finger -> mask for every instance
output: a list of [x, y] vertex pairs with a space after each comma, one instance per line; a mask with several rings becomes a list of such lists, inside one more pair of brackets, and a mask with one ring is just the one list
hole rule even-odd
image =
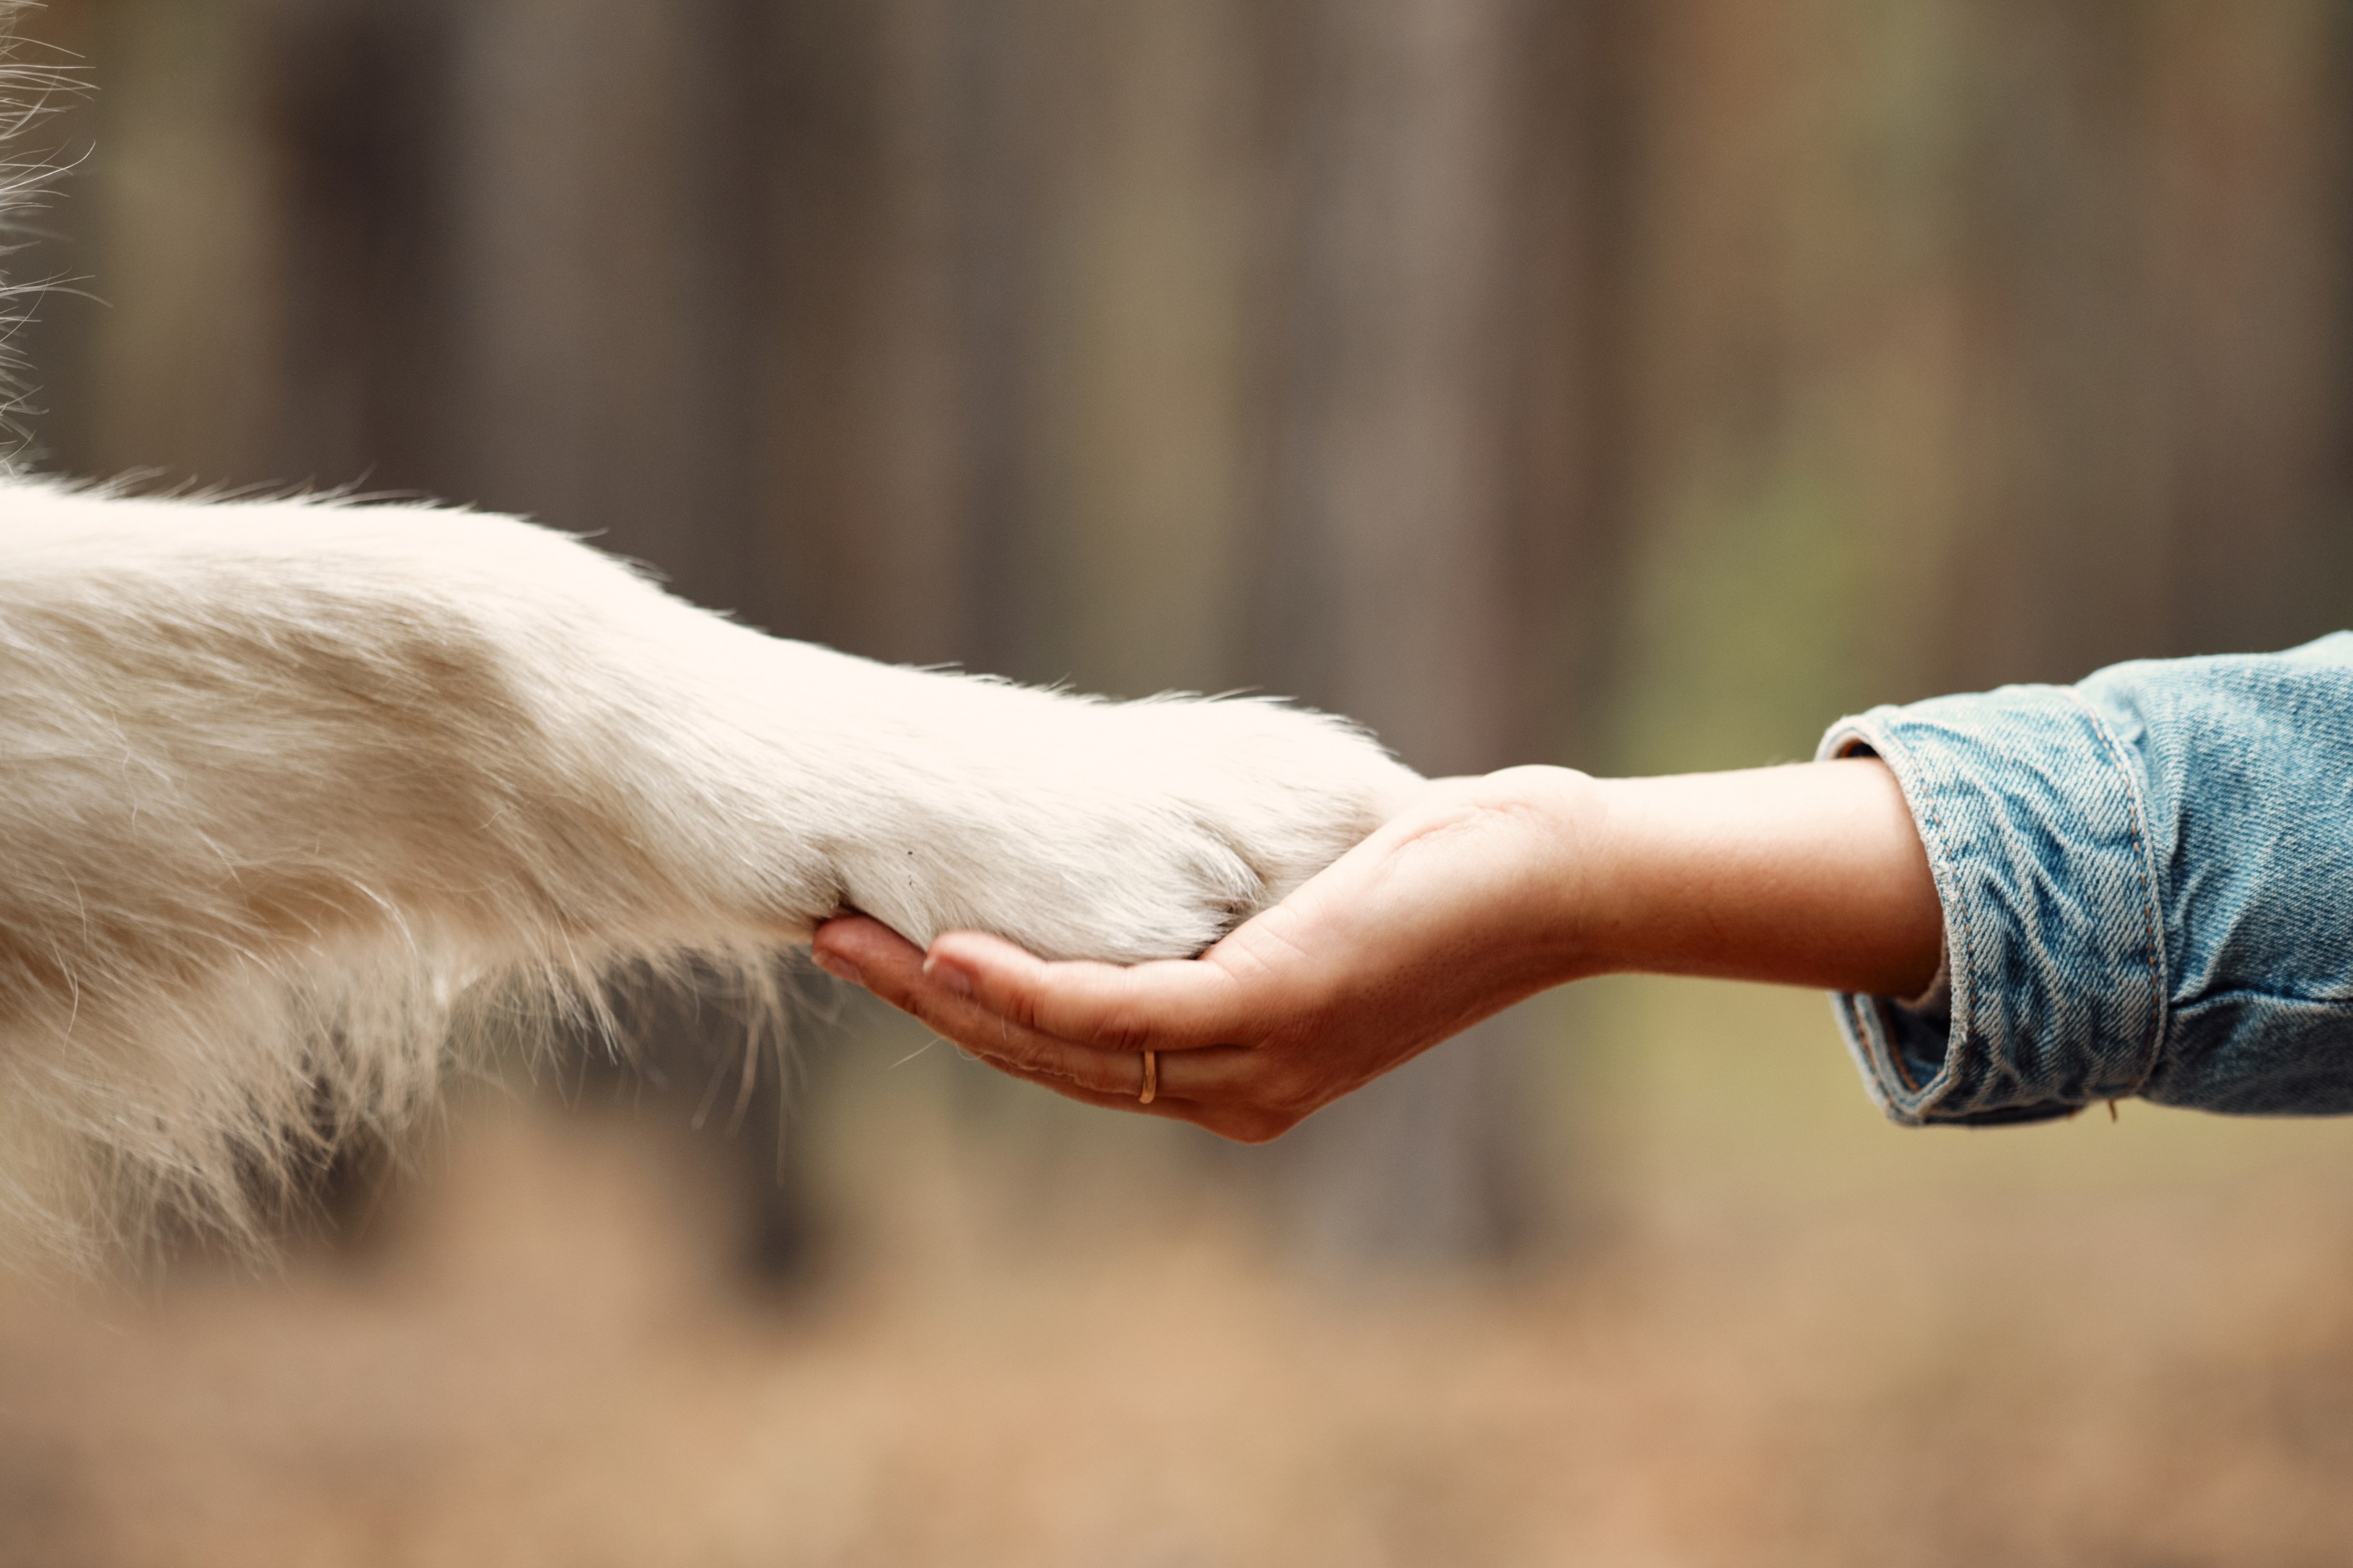
[[871, 965], [880, 966], [912, 956], [920, 966], [921, 951], [880, 921], [860, 913], [837, 917], [818, 924], [810, 939], [814, 961], [827, 972], [853, 984], [865, 984], [864, 970]]
[[1156, 1098], [1191, 1103], [1230, 1103], [1253, 1099], [1256, 1080], [1266, 1060], [1260, 1050], [1238, 1046], [1213, 1046], [1177, 1051], [1161, 1051], [1156, 1058]]
[[1141, 1091], [1141, 1055], [1092, 1049], [1025, 1027], [926, 974], [921, 951], [871, 920], [854, 926], [847, 918], [827, 931], [818, 961], [831, 968], [854, 967], [860, 981], [880, 998], [916, 1016], [940, 1035], [995, 1064], [1010, 1064], [1092, 1092], [1116, 1098], [1133, 1096]]
[[1216, 1046], [1166, 1052], [1155, 1060], [1155, 1100], [1148, 1106], [1140, 1101], [1144, 1070], [1141, 1052], [1085, 1047], [1019, 1026], [926, 976], [922, 952], [871, 916], [840, 917], [818, 928], [814, 944], [820, 964], [911, 1014], [995, 1069], [1090, 1105], [1139, 1111], [1194, 1123], [1226, 1137], [1247, 1136], [1229, 1122], [1254, 1100], [1254, 1081], [1265, 1065], [1264, 1054], [1240, 1046]]
[[1105, 1110], [1120, 1110], [1197, 1123], [1206, 1110], [1196, 1102], [1173, 1100], [1162, 1094], [1147, 1104], [1134, 1092], [1117, 1093], [1090, 1089], [1049, 1073], [1045, 1073], [980, 1056], [981, 1064], [1008, 1077], [1040, 1087], [1067, 1099]]
[[1000, 939], [977, 931], [945, 932], [934, 942], [924, 967], [937, 983], [949, 989], [962, 988], [984, 1006], [1022, 1027], [1067, 1040], [1113, 1049], [1189, 1050], [1250, 1037], [1250, 997], [1235, 975], [1220, 965], [1188, 960], [1155, 961], [1130, 966], [1085, 962], [1047, 963]]
[[845, 917], [821, 928], [814, 945], [818, 962], [831, 972], [853, 978], [882, 1000], [918, 1017], [945, 1037], [971, 1050], [1022, 1059], [1052, 1044], [993, 1012], [976, 1004], [970, 996], [936, 982], [924, 973], [923, 952], [881, 923], [865, 917]]
[[[990, 1065], [1115, 1100], [1140, 1098], [1145, 1078], [1144, 1052], [1082, 1045], [1019, 1026], [952, 994], [923, 1000], [916, 1014], [944, 1035]], [[1220, 1046], [1155, 1051], [1154, 1071], [1155, 1100], [1217, 1101], [1248, 1098], [1261, 1054], [1245, 1047]]]
[[[1158, 1097], [1147, 1106], [1135, 1098], [1098, 1093], [1051, 1077], [982, 1058], [982, 1065], [1074, 1100], [1106, 1110], [1124, 1110], [1187, 1122], [1216, 1135], [1244, 1143], [1261, 1143], [1280, 1134], [1296, 1123], [1297, 1116], [1265, 1111], [1247, 1103]], [[1189, 1052], [1183, 1059], [1194, 1059]]]
[[[988, 1065], [1032, 1081], [1048, 1082], [1079, 1091], [1072, 1097], [1097, 1096], [1114, 1101], [1140, 1100], [1145, 1074], [1144, 1053], [1087, 1047], [1028, 1031], [1014, 1035], [979, 1033], [975, 1041], [948, 1037]], [[1155, 1103], [1236, 1104], [1252, 1102], [1265, 1063], [1262, 1054], [1244, 1047], [1209, 1047], [1179, 1051], [1156, 1051], [1153, 1069]]]

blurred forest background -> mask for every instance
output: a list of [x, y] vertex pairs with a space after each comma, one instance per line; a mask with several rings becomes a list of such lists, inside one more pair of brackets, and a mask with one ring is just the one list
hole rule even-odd
[[[1796, 760], [1841, 711], [2151, 655], [2287, 647], [2353, 616], [2353, 16], [2321, 0], [50, 0], [25, 30], [90, 84], [29, 133], [69, 166], [12, 272], [62, 282], [16, 339], [39, 389], [22, 419], [38, 468], [209, 486], [347, 485], [524, 512], [658, 567], [680, 593], [786, 636], [1121, 694], [1259, 688], [1358, 715], [1427, 773], [1542, 761], [1629, 773]], [[595, 1068], [491, 1088], [390, 1179], [349, 1180], [320, 1239], [259, 1282], [190, 1261], [135, 1294], [0, 1291], [0, 1563], [2324, 1563], [2353, 1537], [2353, 1139], [2334, 1124], [2209, 1121], [2147, 1108], [2004, 1133], [1900, 1133], [1874, 1121], [1816, 996], [1628, 981], [1539, 1000], [1263, 1150], [1240, 1151], [1018, 1090], [848, 998], [812, 1021], [787, 1112], [690, 1131], [728, 1047], [677, 1007], [649, 1020], [652, 1081]]]

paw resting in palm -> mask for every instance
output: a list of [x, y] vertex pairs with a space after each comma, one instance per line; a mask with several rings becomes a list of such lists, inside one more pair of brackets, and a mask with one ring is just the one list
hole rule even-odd
[[953, 734], [917, 732], [923, 778], [883, 795], [877, 822], [833, 847], [844, 906], [875, 917], [919, 945], [949, 930], [989, 931], [1043, 956], [1129, 962], [1194, 955], [1284, 897], [1381, 826], [1416, 796], [1423, 782], [1350, 723], [1262, 700], [1165, 699], [1113, 704], [1006, 686], [961, 681]]

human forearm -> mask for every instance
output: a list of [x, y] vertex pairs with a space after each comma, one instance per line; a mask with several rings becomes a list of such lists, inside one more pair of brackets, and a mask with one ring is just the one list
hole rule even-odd
[[1942, 916], [1925, 851], [1893, 773], [1873, 759], [1852, 760], [1721, 773], [1589, 781], [1579, 807], [1585, 821], [1577, 837], [1584, 864], [1571, 891], [1579, 911], [1580, 973], [1644, 972], [1750, 979], [1896, 996], [1920, 994], [1933, 979], [1942, 949]]
[[951, 932], [923, 953], [869, 919], [837, 921], [818, 934], [819, 962], [870, 986], [997, 1066], [1093, 1104], [1137, 1106], [1250, 1142], [1267, 1138], [1484, 1016], [1546, 987], [1612, 970], [1702, 973], [1813, 984], [1869, 983], [1908, 995], [1926, 985], [1937, 963], [1938, 903], [1898, 791], [1883, 768], [1860, 761], [1685, 779], [1598, 781], [1561, 768], [1525, 768], [1433, 784], [1414, 805], [1276, 908], [1245, 924], [1198, 960], [1139, 965], [1044, 963], [997, 939]]
[[[1445, 781], [1298, 892], [1195, 961], [1124, 968], [1040, 963], [999, 942], [952, 932], [923, 955], [871, 921], [838, 921], [818, 935], [818, 953], [1007, 1070], [1099, 1104], [1135, 1104], [1148, 1052], [1160, 1055], [1153, 1110], [1235, 1136], [1264, 1138], [1498, 1008], [1550, 985], [1614, 971], [1702, 974], [1826, 986], [1873, 1100], [1902, 1123], [1991, 1124], [2039, 1120], [2130, 1095], [2205, 1109], [2259, 1113], [2353, 1113], [2353, 841], [2345, 780], [2353, 776], [2353, 635], [2285, 653], [2116, 666], [2074, 687], [2016, 687], [1873, 710], [1833, 726], [1819, 763], [1745, 773], [1609, 781], [1547, 767]], [[1945, 957], [1950, 985], [1924, 995]]]

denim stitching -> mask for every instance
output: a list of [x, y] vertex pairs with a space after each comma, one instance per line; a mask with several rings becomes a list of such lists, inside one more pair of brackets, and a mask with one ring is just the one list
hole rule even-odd
[[2153, 1076], [2161, 1058], [2162, 1044], [2169, 1021], [2169, 982], [2151, 869], [2155, 853], [2148, 840], [2138, 784], [2124, 757], [2123, 749], [2094, 706], [2075, 687], [2063, 689], [2067, 696], [2082, 711], [2110, 762], [2123, 779], [2129, 811], [2135, 852], [2134, 864], [2142, 896], [2145, 937], [2148, 944], [2150, 976], [2155, 994], [2152, 1026], [2143, 1065], [2126, 1096], [2138, 1096]]
[[[1963, 960], [1958, 973], [1950, 977], [1954, 991], [1952, 1014], [1962, 1041], [1972, 1037], [1975, 1031], [1977, 958], [1969, 901], [1957, 868], [1952, 864], [1948, 828], [1944, 824], [1938, 802], [1923, 779], [1921, 806], [1936, 833], [1935, 869], [1948, 873], [1956, 894], [1960, 928], [1960, 945]], [[1936, 1077], [1950, 1077], [1955, 1044], [1948, 1027], [1947, 1060]], [[1929, 1085], [1922, 1085], [1914, 1092], [1925, 1095]], [[1920, 1109], [1925, 1117], [1925, 1100]]]

